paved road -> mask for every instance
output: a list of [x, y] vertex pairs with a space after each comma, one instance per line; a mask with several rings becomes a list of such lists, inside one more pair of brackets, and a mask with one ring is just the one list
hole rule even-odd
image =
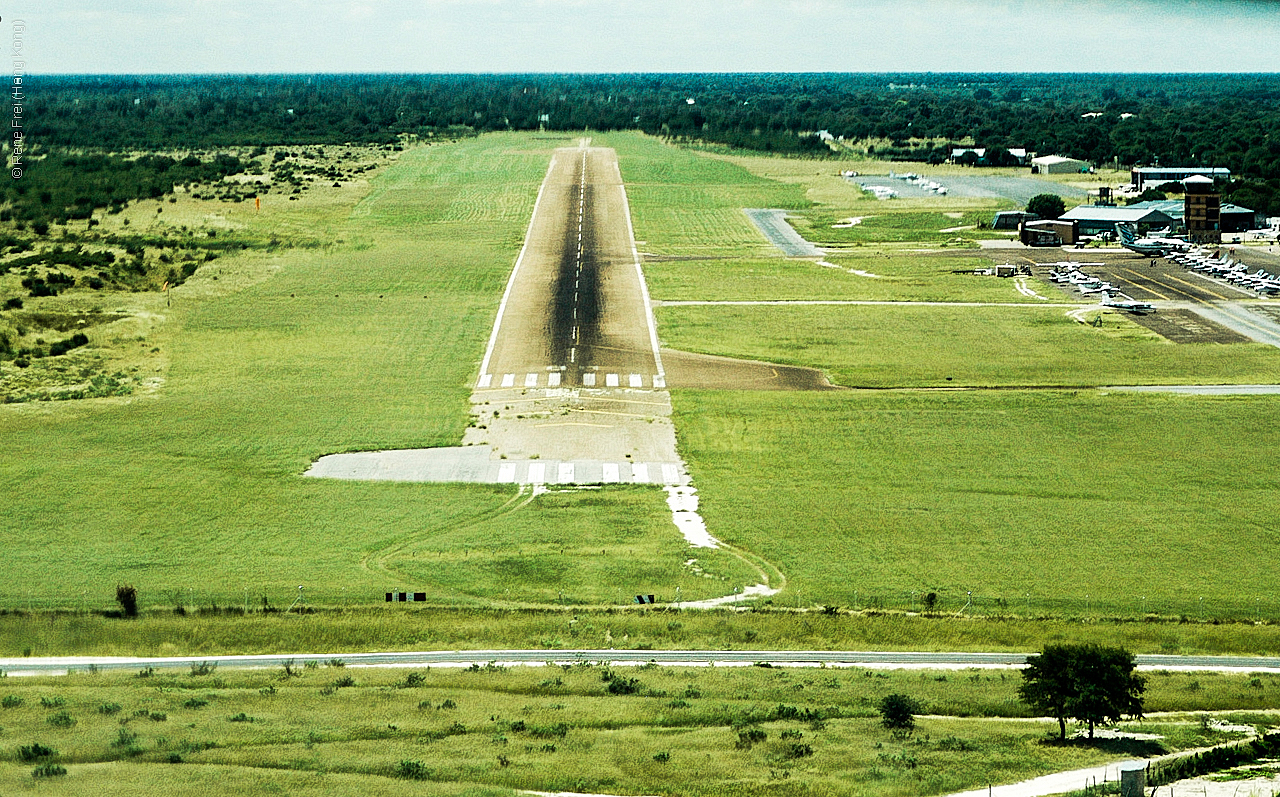
[[805, 239], [785, 220], [788, 214], [787, 210], [767, 209], [743, 209], [747, 216], [762, 234], [776, 247], [789, 257], [819, 257], [823, 253], [813, 244]]
[[[513, 665], [540, 665], [546, 663], [604, 662], [620, 665], [654, 662], [665, 666], [746, 665], [766, 662], [776, 666], [812, 666], [821, 665], [895, 669], [1017, 668], [1024, 664], [1028, 654], [931, 652], [707, 650], [617, 650], [583, 649], [575, 650], [500, 650], [248, 655], [244, 656], [193, 656], [158, 658], [81, 657], [0, 659], [0, 670], [10, 675], [63, 674], [70, 670], [84, 670], [92, 665], [101, 670], [136, 670], [147, 666], [157, 669], [188, 669], [194, 664], [211, 663], [230, 668], [274, 668], [289, 662], [296, 664], [340, 659], [348, 666], [412, 667], [417, 666], [455, 667], [494, 662]], [[1153, 654], [1136, 656], [1139, 668], [1154, 669], [1280, 671], [1280, 657], [1216, 656], [1182, 656]]]

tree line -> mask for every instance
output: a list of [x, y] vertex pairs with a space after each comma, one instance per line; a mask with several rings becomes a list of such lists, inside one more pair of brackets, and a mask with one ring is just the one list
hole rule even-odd
[[916, 160], [945, 157], [952, 142], [995, 149], [1021, 148], [1120, 166], [1139, 164], [1225, 166], [1241, 179], [1231, 190], [1249, 189], [1254, 204], [1280, 202], [1280, 84], [1268, 75], [968, 74], [670, 74], [536, 75], [35, 76], [30, 79], [28, 139], [37, 146], [164, 149], [237, 145], [259, 146], [322, 143], [392, 143], [407, 135], [424, 137], [504, 130], [627, 130], [756, 150], [822, 156], [831, 150], [814, 134], [821, 130], [850, 141], [879, 140], [875, 156]]

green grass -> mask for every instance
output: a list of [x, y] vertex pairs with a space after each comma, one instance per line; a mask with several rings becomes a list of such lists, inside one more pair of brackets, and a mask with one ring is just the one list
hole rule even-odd
[[936, 592], [945, 611], [963, 612], [970, 591], [977, 611], [1073, 614], [1275, 617], [1280, 611], [1267, 569], [1255, 565], [1272, 557], [1278, 542], [1269, 507], [1280, 497], [1268, 475], [1276, 468], [1280, 434], [1268, 420], [1278, 406], [1274, 397], [1212, 398], [1053, 391], [801, 394], [678, 391], [673, 395], [684, 454], [700, 491], [703, 517], [730, 542], [759, 554], [788, 576], [788, 595], [848, 605], [918, 608], [921, 594]]
[[[1280, 370], [1280, 350], [1264, 345], [1171, 344], [1122, 315], [1105, 311], [1101, 328], [1071, 320], [1062, 308], [1037, 308], [917, 306], [676, 306], [657, 309], [661, 342], [670, 348], [823, 368], [836, 384], [861, 387], [1086, 386], [1141, 384], [1245, 384], [1274, 382]], [[1010, 289], [1008, 280], [966, 276], [975, 285]]]
[[[581, 666], [413, 671], [345, 667], [243, 672], [74, 675], [63, 679], [12, 679], [0, 691], [23, 698], [22, 706], [0, 710], [0, 790], [23, 792], [34, 764], [17, 761], [16, 748], [37, 743], [56, 752], [47, 759], [67, 768], [58, 793], [198, 793], [200, 789], [240, 793], [348, 793], [487, 794], [519, 789], [688, 794], [938, 794], [1126, 757], [1114, 744], [1059, 746], [1042, 743], [1057, 726], [1029, 719], [1015, 695], [1017, 675], [1001, 671], [943, 672], [733, 668], [616, 668]], [[1215, 676], [1208, 690], [1186, 673], [1152, 677], [1151, 701], [1194, 707], [1203, 693], [1240, 694], [1241, 709], [1255, 704], [1245, 676]], [[914, 696], [932, 716], [919, 718], [915, 735], [895, 738], [880, 726], [874, 704], [893, 691]], [[1141, 727], [1169, 735], [1168, 750], [1210, 741], [1196, 717], [1162, 719]], [[39, 698], [55, 692], [77, 724], [54, 728]], [[610, 679], [633, 680], [634, 695], [609, 694]], [[739, 745], [739, 730], [755, 728], [765, 737], [749, 747]], [[1264, 689], [1276, 688], [1276, 678], [1267, 676]], [[402, 774], [419, 774], [424, 780], [403, 780]]]
[[[792, 222], [801, 235], [817, 244], [837, 246], [913, 242], [927, 244], [995, 238], [1009, 239], [1008, 235], [986, 229], [976, 229], [980, 222], [989, 225], [993, 215], [991, 211], [964, 210], [960, 211], [903, 209], [882, 202], [878, 207], [856, 207], [862, 214], [852, 214], [853, 208], [835, 210], [823, 209], [801, 212]], [[850, 215], [862, 215], [861, 223], [848, 227], [834, 228]], [[927, 200], [929, 205], [951, 207], [946, 201]], [[973, 227], [973, 229], [953, 230], [957, 227]]]
[[[322, 250], [245, 254], [218, 260], [217, 269], [176, 290], [167, 325], [153, 338], [171, 363], [154, 398], [0, 408], [5, 451], [0, 461], [0, 542], [7, 552], [0, 566], [0, 605], [109, 607], [116, 583], [133, 582], [149, 606], [291, 603], [301, 583], [313, 603], [369, 603], [390, 590], [428, 591], [435, 600], [466, 604], [481, 601], [615, 603], [641, 592], [683, 593], [688, 599], [718, 595], [754, 579], [755, 572], [727, 553], [700, 557], [706, 579], [684, 565], [688, 556], [660, 491], [615, 489], [571, 495], [546, 495], [515, 511], [500, 509], [516, 494], [513, 487], [355, 483], [303, 479], [302, 473], [318, 455], [355, 450], [457, 445], [468, 420], [468, 394], [509, 272], [517, 252], [553, 145], [525, 136], [493, 136], [462, 144], [408, 150], [359, 204], [313, 210], [307, 221], [348, 242]], [[242, 290], [224, 291], [240, 271]]]

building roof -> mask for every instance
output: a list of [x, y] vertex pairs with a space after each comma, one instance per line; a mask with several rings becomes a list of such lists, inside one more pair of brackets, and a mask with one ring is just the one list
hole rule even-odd
[[1057, 155], [1049, 155], [1033, 158], [1032, 162], [1038, 165], [1050, 165], [1068, 162], [1079, 163], [1086, 163], [1086, 161]]
[[1203, 174], [1226, 175], [1230, 175], [1230, 169], [1223, 167], [1183, 167], [1161, 166], [1145, 166], [1141, 167], [1133, 167], [1132, 171], [1142, 174], [1149, 173], [1183, 172], [1190, 174]]
[[[1185, 212], [1185, 202], [1181, 199], [1167, 199], [1165, 200], [1154, 200], [1135, 203], [1126, 206], [1127, 209], [1140, 208], [1155, 210], [1165, 213], [1175, 220], [1183, 219]], [[1243, 206], [1227, 203], [1223, 203], [1219, 209], [1219, 213], [1234, 214], [1252, 214], [1256, 212]]]
[[1067, 211], [1059, 218], [1079, 221], [1149, 223], [1166, 224], [1174, 220], [1168, 213], [1154, 208], [1132, 206], [1122, 207], [1083, 205]]

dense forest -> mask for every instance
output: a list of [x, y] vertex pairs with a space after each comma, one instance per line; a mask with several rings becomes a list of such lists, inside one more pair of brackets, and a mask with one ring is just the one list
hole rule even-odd
[[1225, 188], [1235, 199], [1272, 215], [1280, 215], [1280, 83], [1274, 75], [987, 74], [632, 74], [624, 75], [310, 75], [208, 76], [32, 76], [25, 110], [29, 146], [72, 147], [157, 150], [237, 145], [258, 146], [333, 142], [393, 143], [407, 136], [453, 136], [496, 130], [638, 129], [655, 135], [774, 152], [826, 156], [832, 151], [815, 133], [821, 130], [885, 159], [941, 160], [954, 142], [995, 149], [1020, 148], [1118, 166], [1141, 164], [1226, 166], [1238, 179]]

